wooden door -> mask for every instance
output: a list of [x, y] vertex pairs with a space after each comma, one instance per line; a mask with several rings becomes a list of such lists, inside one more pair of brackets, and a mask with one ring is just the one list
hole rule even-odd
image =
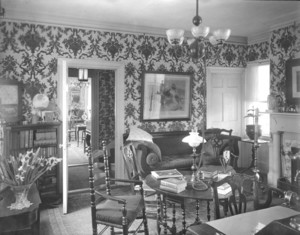
[[241, 97], [244, 78], [244, 69], [240, 68], [217, 68], [211, 67], [207, 69], [207, 128], [216, 128], [233, 129], [233, 135], [241, 136], [241, 126], [242, 122], [241, 111], [241, 104], [242, 102]]

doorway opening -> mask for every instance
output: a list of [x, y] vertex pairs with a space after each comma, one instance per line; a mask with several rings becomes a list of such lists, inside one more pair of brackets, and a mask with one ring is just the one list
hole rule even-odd
[[[115, 74], [113, 70], [109, 70], [87, 69], [87, 76], [85, 81], [79, 80], [79, 69], [75, 68], [69, 68], [67, 83], [69, 88], [68, 99], [68, 142], [67, 146], [68, 156], [68, 179], [69, 177], [68, 183], [70, 192], [88, 189], [89, 185], [88, 173], [87, 169], [88, 163], [88, 157], [86, 153], [87, 144], [86, 143], [86, 137], [91, 139], [92, 131], [91, 125], [95, 112], [99, 113], [99, 119], [96, 120], [99, 136], [98, 143], [105, 139], [107, 142], [108, 150], [111, 168], [114, 171], [115, 127], [115, 114], [114, 110], [115, 104]], [[98, 99], [92, 99], [92, 83], [98, 90]], [[104, 176], [102, 182], [104, 185]]]
[[[63, 196], [63, 213], [66, 214], [68, 210], [68, 203], [69, 187], [68, 183], [69, 179], [68, 169], [68, 153], [67, 149], [68, 141], [68, 102], [67, 98], [68, 88], [67, 82], [68, 76], [68, 68], [80, 68], [112, 70], [115, 72], [115, 95], [115, 107], [114, 111], [115, 115], [115, 155], [116, 159], [115, 164], [115, 177], [120, 178], [125, 177], [124, 165], [123, 161], [118, 160], [119, 156], [121, 156], [121, 147], [123, 143], [123, 135], [125, 130], [124, 119], [124, 106], [125, 68], [123, 63], [117, 62], [112, 62], [99, 59], [78, 59], [58, 58], [58, 72], [57, 76], [58, 86], [58, 104], [62, 112], [62, 120], [61, 131], [59, 134], [59, 141], [61, 148], [60, 156], [61, 156], [63, 160], [59, 167], [60, 173], [59, 187]], [[93, 131], [91, 134], [92, 146], [93, 150], [100, 148], [100, 144], [97, 140], [97, 136], [99, 137], [98, 125], [95, 120], [99, 120], [99, 113], [95, 113], [91, 122], [91, 128]], [[97, 85], [93, 85], [93, 81], [97, 84], [98, 79], [92, 79], [92, 100], [97, 100], [98, 98], [99, 89], [96, 89]]]

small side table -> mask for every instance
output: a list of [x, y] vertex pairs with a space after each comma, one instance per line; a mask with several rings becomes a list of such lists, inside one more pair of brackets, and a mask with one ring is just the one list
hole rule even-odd
[[260, 186], [261, 179], [262, 177], [258, 168], [257, 167], [257, 150], [260, 146], [261, 144], [265, 144], [269, 142], [269, 141], [258, 139], [256, 144], [254, 140], [246, 139], [242, 139], [241, 141], [243, 142], [252, 144], [252, 161], [248, 169], [252, 169], [252, 170], [254, 173], [254, 180], [253, 178], [254, 188], [253, 192], [254, 198], [254, 209], [256, 210], [260, 208], [259, 201], [259, 190], [263, 189], [262, 188], [261, 184]]
[[[252, 168], [255, 167], [255, 161], [258, 159], [255, 159], [255, 149], [254, 140], [246, 139], [242, 139], [241, 142], [248, 143], [252, 145], [252, 160], [250, 166], [247, 168], [250, 169]], [[270, 142], [265, 140], [259, 139], [258, 140], [258, 145], [260, 146], [262, 144], [266, 144]]]
[[[39, 206], [41, 202], [40, 198], [39, 193], [35, 184], [31, 188], [28, 195], [28, 200], [33, 203], [29, 208], [25, 208], [21, 210], [11, 210], [7, 207], [13, 203], [15, 199], [13, 193], [9, 187], [4, 188], [0, 193], [0, 235], [7, 235], [26, 234], [39, 235], [40, 215]], [[30, 229], [30, 233], [26, 232]]]

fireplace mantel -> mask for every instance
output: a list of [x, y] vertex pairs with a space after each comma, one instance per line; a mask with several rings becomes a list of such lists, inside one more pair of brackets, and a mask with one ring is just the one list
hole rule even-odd
[[270, 117], [271, 133], [281, 131], [286, 132], [299, 133], [300, 135], [300, 113], [271, 113]]
[[299, 135], [300, 137], [300, 113], [270, 113], [270, 130], [272, 138], [269, 147], [270, 147], [269, 152], [269, 163], [268, 184], [276, 187], [278, 178], [281, 176], [281, 164], [280, 166], [281, 153], [282, 135], [286, 134]]

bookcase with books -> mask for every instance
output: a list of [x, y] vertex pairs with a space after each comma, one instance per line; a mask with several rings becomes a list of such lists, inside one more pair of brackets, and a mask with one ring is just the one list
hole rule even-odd
[[[40, 147], [41, 154], [46, 157], [50, 157], [54, 156], [58, 157], [58, 129], [60, 125], [60, 122], [51, 122], [47, 123], [46, 122], [42, 123], [21, 125], [10, 125], [6, 126], [5, 131], [4, 142], [5, 148], [4, 155], [12, 155], [16, 157], [21, 153], [25, 153], [33, 149], [35, 151]], [[51, 195], [58, 195], [58, 166], [56, 165], [51, 171], [47, 171], [44, 175], [39, 178], [38, 183], [38, 187], [40, 194], [41, 198]]]

